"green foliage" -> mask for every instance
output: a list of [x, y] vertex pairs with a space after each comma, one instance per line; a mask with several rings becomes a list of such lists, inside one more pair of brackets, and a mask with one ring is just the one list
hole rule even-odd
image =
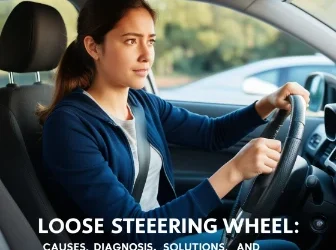
[[[194, 1], [172, 0], [147, 0], [158, 13], [158, 18], [156, 24], [157, 41], [156, 45], [156, 59], [153, 68], [156, 75], [171, 75], [186, 74], [194, 76], [210, 74], [254, 61], [275, 57], [308, 54], [313, 54], [314, 50], [293, 38], [262, 22], [232, 10], [218, 6]], [[76, 23], [78, 14], [74, 7], [66, 0], [34, 0], [34, 1], [51, 5], [61, 13], [66, 24], [69, 44], [76, 36]], [[0, 29], [1, 29], [10, 12], [21, 0], [14, 0], [10, 1], [0, 1]]]
[[158, 19], [156, 23], [156, 30], [158, 37], [156, 45], [156, 61], [153, 68], [156, 75], [178, 74], [199, 75], [206, 75], [251, 62], [268, 58], [286, 56], [311, 54], [315, 52], [312, 48], [308, 46], [288, 35], [279, 31], [273, 27], [258, 20], [229, 9], [218, 6], [205, 3], [191, 1], [171, 0], [167, 1], [157, 0], [149, 0], [150, 5], [158, 12]]

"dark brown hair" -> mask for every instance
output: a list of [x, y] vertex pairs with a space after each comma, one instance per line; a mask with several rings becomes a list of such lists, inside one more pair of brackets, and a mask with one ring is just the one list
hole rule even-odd
[[144, 8], [149, 12], [155, 22], [156, 17], [156, 13], [145, 0], [88, 0], [80, 11], [77, 23], [77, 37], [67, 48], [59, 64], [56, 76], [54, 95], [50, 106], [46, 107], [39, 105], [37, 111], [41, 124], [43, 124], [46, 119], [53, 110], [59, 101], [77, 87], [88, 89], [94, 77], [96, 71], [94, 62], [90, 55], [87, 52], [84, 46], [84, 38], [87, 36], [91, 36], [97, 44], [103, 44], [105, 36], [125, 15], [130, 9], [139, 8]]

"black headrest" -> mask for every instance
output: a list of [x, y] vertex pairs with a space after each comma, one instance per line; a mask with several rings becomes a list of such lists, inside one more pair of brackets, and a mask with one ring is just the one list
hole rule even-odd
[[13, 10], [9, 16], [3, 28], [0, 39], [0, 69], [5, 71], [22, 73], [25, 72], [46, 71], [54, 69], [58, 64], [67, 44], [67, 36], [65, 24], [59, 12], [51, 6], [27, 1], [19, 3]]

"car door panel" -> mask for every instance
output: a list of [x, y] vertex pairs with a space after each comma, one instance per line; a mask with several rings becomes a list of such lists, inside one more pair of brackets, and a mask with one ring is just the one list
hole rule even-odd
[[[258, 138], [265, 127], [265, 125], [259, 127], [235, 144], [230, 147], [217, 152], [207, 152], [202, 150], [186, 148], [176, 145], [169, 145], [174, 167], [174, 172], [176, 183], [176, 189], [178, 196], [184, 193], [189, 189], [194, 187], [206, 178], [210, 177], [214, 172], [231, 159], [253, 138]], [[174, 105], [202, 115], [207, 115], [210, 117], [217, 117], [231, 112], [242, 107], [242, 106], [222, 104], [215, 104], [191, 102], [169, 101]], [[307, 117], [306, 122], [303, 145], [309, 136], [319, 123], [323, 123], [323, 118], [317, 117]], [[240, 187], [235, 187], [223, 200], [223, 206], [220, 212], [229, 211]], [[289, 119], [287, 119], [280, 130], [277, 138], [284, 144], [289, 125]]]

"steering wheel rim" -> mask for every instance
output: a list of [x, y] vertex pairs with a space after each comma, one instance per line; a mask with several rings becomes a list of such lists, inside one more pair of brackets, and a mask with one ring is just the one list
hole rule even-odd
[[[278, 133], [286, 118], [291, 113], [290, 123], [284, 146], [277, 167], [275, 171], [268, 175], [260, 175], [249, 180], [245, 180], [242, 184], [235, 204], [230, 217], [230, 222], [234, 219], [239, 220], [245, 218], [252, 219], [270, 217], [271, 214], [287, 183], [295, 163], [299, 150], [303, 134], [305, 123], [305, 115], [306, 105], [302, 96], [296, 95], [290, 95], [287, 100], [291, 103], [291, 111], [281, 110], [276, 110], [272, 118], [260, 136], [265, 138], [274, 139]], [[230, 250], [237, 249], [240, 243], [253, 243], [259, 235], [255, 233], [247, 233], [243, 231], [238, 234], [234, 233], [229, 234], [224, 230], [221, 240], [225, 249]]]

